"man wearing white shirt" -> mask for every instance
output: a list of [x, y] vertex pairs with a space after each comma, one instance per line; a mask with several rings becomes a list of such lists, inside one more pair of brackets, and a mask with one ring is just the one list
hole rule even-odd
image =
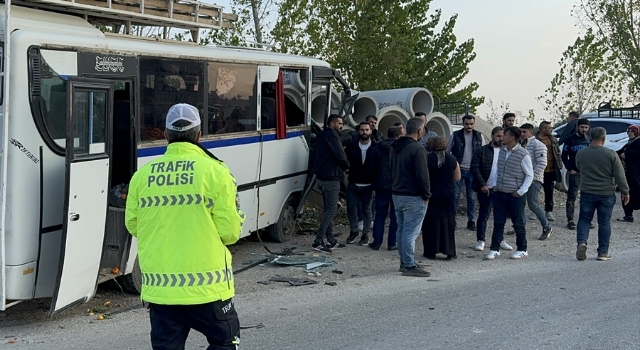
[[528, 257], [527, 248], [525, 212], [525, 195], [533, 181], [534, 173], [531, 158], [528, 151], [519, 145], [521, 130], [516, 127], [509, 127], [504, 130], [503, 146], [500, 150], [497, 166], [497, 176], [496, 185], [493, 189], [492, 200], [494, 215], [494, 226], [490, 251], [486, 258], [488, 260], [493, 260], [500, 257], [500, 244], [503, 239], [505, 225], [507, 217], [511, 218], [516, 234], [517, 251], [510, 257], [514, 259], [520, 259]]

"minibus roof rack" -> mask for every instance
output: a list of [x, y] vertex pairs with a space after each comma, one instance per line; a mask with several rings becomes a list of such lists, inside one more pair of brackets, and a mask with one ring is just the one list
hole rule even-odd
[[86, 20], [95, 25], [113, 26], [119, 32], [123, 26], [125, 34], [133, 34], [130, 26], [147, 26], [185, 29], [190, 30], [195, 42], [197, 40], [199, 29], [212, 29], [233, 28], [238, 18], [236, 14], [224, 13], [222, 6], [194, 0], [12, 0], [12, 4], [34, 8], [82, 16]]

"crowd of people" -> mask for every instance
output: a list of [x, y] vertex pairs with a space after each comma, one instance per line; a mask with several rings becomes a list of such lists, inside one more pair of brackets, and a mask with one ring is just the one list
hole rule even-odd
[[[543, 121], [536, 132], [532, 123], [515, 126], [515, 113], [506, 113], [503, 117], [503, 125], [493, 128], [489, 143], [475, 128], [475, 116], [467, 115], [462, 118], [462, 129], [454, 132], [447, 139], [428, 129], [426, 113], [419, 112], [404, 125], [399, 123], [388, 129], [386, 137], [376, 129], [378, 119], [371, 114], [355, 130], [341, 137], [343, 119], [337, 115], [330, 115], [325, 128], [316, 138], [314, 172], [324, 200], [324, 213], [312, 246], [316, 250], [329, 253], [348, 244], [359, 244], [378, 251], [383, 246], [386, 219], [390, 219], [387, 237], [387, 249], [399, 251], [401, 273], [406, 276], [427, 277], [430, 273], [418, 267], [415, 260], [415, 242], [422, 232], [423, 256], [434, 260], [440, 253], [449, 260], [457, 258], [455, 240], [456, 216], [464, 182], [466, 201], [467, 229], [476, 232], [475, 251], [484, 251], [488, 219], [493, 209], [493, 229], [486, 261], [500, 258], [500, 252], [514, 250], [504, 239], [504, 235], [516, 234], [516, 247], [511, 259], [528, 258], [525, 206], [529, 208], [543, 228], [538, 240], [547, 240], [553, 234], [555, 182], [562, 181], [562, 167], [568, 172], [568, 191], [566, 205], [567, 229], [576, 230], [576, 259], [586, 260], [589, 230], [594, 228], [593, 217], [597, 211], [598, 235], [597, 260], [609, 261], [610, 222], [616, 199], [616, 189], [620, 191], [624, 214], [618, 221], [633, 222], [633, 211], [640, 208], [640, 127], [632, 125], [628, 128], [629, 143], [617, 153], [605, 147], [606, 129], [599, 127], [591, 129], [589, 121], [572, 112], [559, 140], [554, 136], [551, 122]], [[332, 221], [337, 212], [339, 194], [346, 174], [346, 201], [350, 232], [345, 244], [338, 242]], [[577, 226], [575, 218], [575, 203], [580, 191]], [[505, 231], [507, 218], [511, 219], [513, 230]], [[539, 193], [544, 191], [544, 206], [539, 203]], [[476, 201], [480, 205], [476, 221]]]

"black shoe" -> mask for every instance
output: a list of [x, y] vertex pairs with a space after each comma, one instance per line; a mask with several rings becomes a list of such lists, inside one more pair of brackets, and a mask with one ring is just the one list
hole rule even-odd
[[337, 241], [333, 243], [329, 243], [328, 242], [327, 247], [332, 250], [338, 248], [345, 248], [346, 246], [345, 244], [339, 243]]
[[447, 260], [452, 260], [457, 259], [457, 255], [447, 255], [446, 261]]
[[470, 220], [470, 221], [467, 222], [467, 229], [472, 231], [476, 231], [477, 230], [475, 222]]
[[401, 261], [400, 265], [399, 272], [404, 272], [405, 270], [404, 262], [403, 264]]
[[362, 246], [367, 246], [369, 244], [369, 240], [367, 235], [362, 235], [361, 239], [359, 240], [358, 244]]
[[370, 243], [368, 244], [369, 248], [370, 248], [374, 250], [380, 250], [380, 245], [376, 245], [375, 243]]
[[405, 267], [404, 271], [402, 273], [403, 276], [420, 277], [429, 277], [430, 273], [427, 271], [421, 269], [416, 266], [412, 266], [414, 267]]
[[542, 234], [539, 238], [539, 240], [544, 240], [548, 239], [550, 235], [553, 231], [554, 230], [550, 227], [547, 229], [543, 229], [543, 233]]
[[320, 243], [314, 242], [312, 246], [314, 250], [321, 252], [329, 253], [333, 252], [332, 251], [328, 246], [323, 243]]
[[567, 226], [568, 229], [572, 230], [576, 229], [576, 224], [572, 221], [568, 221]]
[[595, 228], [596, 225], [592, 223], [590, 223], [590, 227], [591, 229]]
[[634, 222], [634, 218], [631, 216], [626, 216], [622, 218], [618, 218], [617, 221], [624, 222], [629, 222], [633, 223]]
[[397, 245], [393, 245], [393, 246], [388, 247], [388, 250], [391, 251], [397, 251], [398, 249]]
[[351, 232], [349, 236], [346, 241], [347, 244], [351, 244], [355, 243], [356, 240], [359, 234], [356, 230], [355, 232]]
[[436, 255], [431, 255], [423, 254], [424, 257], [431, 260], [436, 260]]

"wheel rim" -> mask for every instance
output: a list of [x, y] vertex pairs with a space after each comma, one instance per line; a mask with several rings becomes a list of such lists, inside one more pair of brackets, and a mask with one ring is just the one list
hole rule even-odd
[[286, 205], [283, 215], [283, 226], [282, 224], [283, 231], [286, 235], [290, 235], [292, 234], [295, 227], [295, 219], [294, 210], [295, 210], [292, 205], [288, 204]]

